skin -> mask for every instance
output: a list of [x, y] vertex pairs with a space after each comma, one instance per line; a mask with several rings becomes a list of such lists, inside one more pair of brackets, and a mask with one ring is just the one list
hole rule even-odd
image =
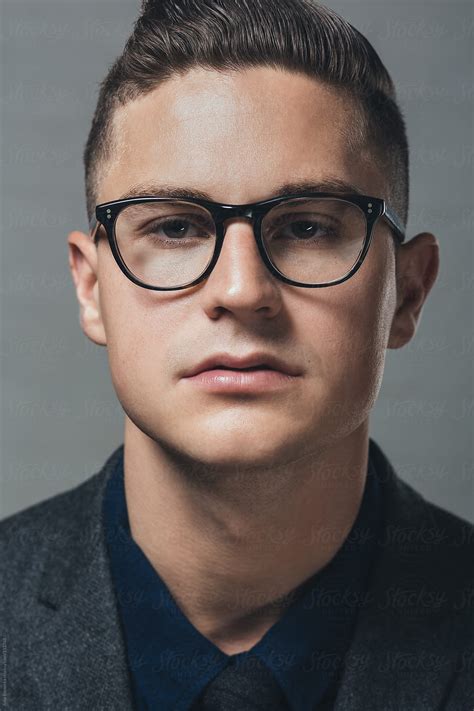
[[[124, 464], [126, 497], [132, 535], [164, 580], [181, 609], [199, 631], [229, 655], [251, 648], [283, 613], [295, 588], [333, 559], [350, 530], [359, 509], [366, 478], [370, 413], [380, 389], [387, 348], [400, 348], [413, 339], [426, 297], [435, 282], [439, 266], [439, 245], [434, 235], [425, 231], [411, 238], [395, 253], [388, 225], [379, 219], [365, 263], [353, 277], [338, 286], [309, 290], [284, 284], [271, 275], [259, 257], [250, 222], [244, 218], [229, 219], [222, 253], [210, 277], [195, 288], [171, 292], [155, 292], [133, 285], [118, 268], [105, 238], [95, 247], [89, 235], [75, 230], [68, 235], [70, 267], [80, 307], [80, 324], [88, 339], [107, 348], [112, 382], [125, 413]], [[136, 183], [151, 180], [203, 190], [222, 203], [245, 203], [273, 197], [275, 186], [287, 180], [323, 178], [329, 174], [352, 182], [370, 195], [388, 198], [385, 179], [363, 149], [351, 155], [344, 137], [354, 113], [338, 92], [302, 75], [261, 67], [232, 73], [195, 69], [121, 108], [116, 114], [114, 159], [104, 167], [97, 203], [116, 199]], [[303, 374], [279, 392], [244, 397], [211, 393], [191, 387], [179, 375], [208, 355], [224, 350], [239, 355], [261, 348], [298, 365]]]

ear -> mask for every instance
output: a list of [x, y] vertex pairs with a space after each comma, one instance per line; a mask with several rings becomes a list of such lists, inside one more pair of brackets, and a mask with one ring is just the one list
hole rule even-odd
[[433, 234], [425, 232], [417, 235], [408, 242], [399, 246], [396, 251], [396, 273], [397, 305], [392, 321], [387, 347], [394, 349], [402, 347], [412, 339], [416, 331], [424, 303], [437, 277], [439, 269], [439, 243]]
[[98, 273], [98, 251], [90, 235], [77, 231], [69, 232], [68, 239], [69, 264], [76, 290], [76, 294], [80, 305], [80, 324], [84, 332], [89, 339], [98, 345], [106, 346], [106, 335], [100, 307]]

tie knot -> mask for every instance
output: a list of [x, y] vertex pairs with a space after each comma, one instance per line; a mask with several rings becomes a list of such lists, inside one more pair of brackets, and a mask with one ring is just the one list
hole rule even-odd
[[238, 659], [231, 657], [228, 665], [208, 684], [192, 711], [288, 711], [289, 709], [284, 693], [273, 674], [259, 658], [253, 655], [249, 655]]

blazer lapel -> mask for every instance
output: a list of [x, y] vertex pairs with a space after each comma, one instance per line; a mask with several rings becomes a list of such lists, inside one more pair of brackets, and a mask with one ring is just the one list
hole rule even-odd
[[415, 709], [419, 711], [430, 711], [441, 708], [457, 668], [463, 634], [461, 616], [455, 620], [452, 612], [455, 596], [460, 594], [456, 581], [456, 561], [454, 555], [440, 553], [447, 535], [446, 526], [435, 517], [435, 508], [424, 500], [422, 496], [397, 476], [390, 463], [376, 443], [370, 440], [370, 452], [379, 475], [384, 480], [386, 529], [377, 560], [371, 575], [366, 603], [361, 609], [337, 697], [334, 711], [355, 711]]
[[126, 654], [110, 571], [101, 516], [101, 507], [105, 483], [115, 464], [121, 445], [108, 459], [101, 471], [74, 491], [73, 508], [64, 511], [64, 519], [57, 524], [57, 534], [44, 570], [37, 601], [38, 618], [47, 618], [47, 623], [39, 623], [28, 633], [26, 641], [10, 661], [10, 683], [9, 700], [13, 708], [36, 709], [108, 709], [115, 711], [130, 711], [133, 707], [132, 696]]

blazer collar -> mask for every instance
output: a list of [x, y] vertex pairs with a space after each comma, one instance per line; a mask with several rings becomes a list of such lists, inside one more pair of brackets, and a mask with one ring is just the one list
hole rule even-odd
[[[369, 438], [369, 452], [381, 480], [385, 505], [386, 535], [369, 580], [367, 602], [361, 609], [333, 711], [364, 711], [381, 708], [391, 711], [407, 708], [430, 711], [438, 706], [453, 676], [457, 655], [455, 634], [449, 632], [449, 584], [445, 577], [448, 571], [438, 564], [439, 535], [444, 535], [433, 515], [433, 508], [417, 492], [399, 478], [377, 444]], [[13, 695], [23, 709], [34, 696], [34, 707], [48, 709], [70, 707], [77, 698], [83, 708], [112, 708], [116, 711], [132, 710], [131, 683], [124, 642], [108, 559], [101, 511], [105, 485], [123, 449], [123, 443], [109, 457], [100, 471], [67, 494], [43, 570], [37, 598], [39, 620], [47, 611], [47, 622], [35, 625], [25, 637], [18, 655], [11, 661], [10, 676], [20, 684]]]

